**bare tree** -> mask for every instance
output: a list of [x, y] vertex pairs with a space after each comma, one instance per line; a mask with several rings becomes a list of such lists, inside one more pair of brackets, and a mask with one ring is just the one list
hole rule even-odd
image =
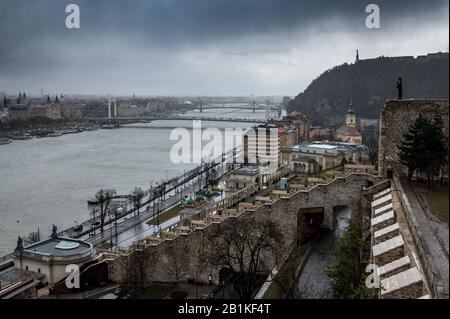
[[255, 218], [244, 217], [242, 218], [237, 218], [219, 225], [210, 237], [211, 244], [210, 253], [211, 262], [216, 266], [229, 269], [234, 274], [233, 279], [234, 288], [241, 299], [250, 299], [258, 284], [258, 273], [269, 273], [278, 262], [280, 253], [279, 245], [282, 245], [282, 234], [278, 226], [274, 222], [267, 219], [260, 220]]
[[201, 243], [195, 247], [191, 253], [192, 254], [194, 254], [195, 258], [193, 259], [192, 264], [193, 269], [194, 279], [196, 286], [195, 293], [196, 293], [195, 297], [198, 298], [198, 285], [200, 282], [200, 278], [205, 269], [208, 265], [208, 258], [207, 241], [206, 236], [202, 236]]
[[104, 228], [104, 223], [109, 211], [111, 203], [116, 193], [116, 191], [112, 189], [101, 189], [95, 194], [95, 199], [88, 201], [88, 206], [93, 209], [94, 219], [95, 217], [95, 211], [96, 209], [99, 213], [100, 217], [100, 224], [101, 232], [103, 232]]
[[126, 285], [131, 292], [132, 295], [135, 299], [140, 293], [141, 295], [144, 291], [148, 277], [147, 269], [151, 262], [153, 256], [148, 249], [140, 249], [133, 252], [128, 258], [126, 273]]
[[36, 243], [40, 241], [40, 235], [39, 228], [37, 232], [31, 232], [28, 236], [24, 238], [24, 244], [26, 245], [30, 245]]
[[144, 196], [144, 192], [141, 187], [137, 187], [133, 190], [132, 190], [130, 195], [131, 195], [135, 209], [136, 209], [138, 214], [140, 213], [139, 210], [140, 209], [142, 200]]
[[186, 277], [187, 270], [189, 262], [189, 254], [188, 249], [185, 238], [180, 238], [176, 243], [172, 242], [169, 246], [167, 252], [168, 262], [168, 266], [166, 270], [168, 274], [173, 280], [177, 285]]

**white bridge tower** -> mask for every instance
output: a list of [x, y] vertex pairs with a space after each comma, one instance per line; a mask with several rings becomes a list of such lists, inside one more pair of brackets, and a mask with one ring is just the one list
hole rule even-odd
[[117, 116], [117, 101], [115, 97], [109, 96], [108, 97], [108, 117], [110, 120], [113, 116], [115, 119]]

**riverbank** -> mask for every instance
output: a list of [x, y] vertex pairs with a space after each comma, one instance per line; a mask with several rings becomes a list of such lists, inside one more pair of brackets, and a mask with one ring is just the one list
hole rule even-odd
[[[129, 194], [136, 186], [145, 189], [166, 179], [181, 175], [199, 165], [192, 163], [174, 165], [169, 156], [173, 144], [170, 140], [171, 128], [186, 127], [186, 120], [166, 122], [162, 121], [146, 124], [153, 129], [130, 128], [126, 127], [112, 130], [100, 130], [75, 134], [67, 134], [59, 137], [35, 138], [25, 141], [15, 141], [9, 145], [0, 145], [0, 173], [4, 187], [0, 187], [0, 211], [2, 218], [0, 225], [0, 256], [8, 254], [14, 249], [18, 235], [25, 236], [39, 229], [42, 238], [50, 235], [52, 224], [58, 225], [58, 229], [70, 228], [89, 218], [90, 211], [87, 206], [87, 200], [91, 199], [100, 188], [114, 188], [118, 194]], [[245, 129], [249, 123], [210, 123], [221, 130], [231, 127], [241, 127]], [[249, 111], [235, 111], [234, 117], [249, 118], [263, 116]], [[221, 114], [217, 109], [207, 115], [220, 116]], [[142, 233], [137, 227], [136, 232]]]
[[34, 138], [55, 137], [59, 137], [63, 135], [80, 133], [86, 131], [92, 131], [102, 128], [98, 125], [92, 124], [83, 121], [83, 122], [56, 123], [49, 125], [33, 125], [26, 129], [12, 129], [4, 130], [0, 131], [0, 138], [6, 140], [15, 141], [20, 140], [20, 141], [33, 139]]

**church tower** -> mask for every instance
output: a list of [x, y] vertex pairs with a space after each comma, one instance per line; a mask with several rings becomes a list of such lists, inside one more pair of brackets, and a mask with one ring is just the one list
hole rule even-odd
[[346, 125], [350, 127], [356, 128], [357, 126], [357, 118], [354, 109], [352, 99], [350, 102], [350, 105], [346, 115]]
[[356, 62], [357, 64], [360, 60], [359, 54], [359, 50], [356, 50]]

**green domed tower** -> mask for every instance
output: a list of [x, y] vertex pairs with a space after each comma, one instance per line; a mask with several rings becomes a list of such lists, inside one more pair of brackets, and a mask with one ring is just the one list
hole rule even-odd
[[357, 124], [357, 118], [355, 113], [353, 103], [351, 99], [350, 104], [350, 105], [346, 115], [346, 125], [350, 127], [356, 128]]

